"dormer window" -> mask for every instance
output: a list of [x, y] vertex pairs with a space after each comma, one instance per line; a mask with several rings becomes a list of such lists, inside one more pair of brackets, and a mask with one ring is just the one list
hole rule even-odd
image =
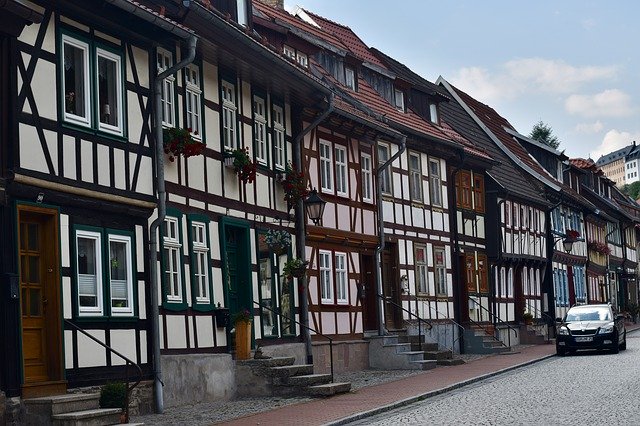
[[438, 113], [437, 104], [435, 103], [430, 103], [429, 105], [430, 117], [430, 121], [435, 124], [439, 124]]
[[292, 47], [287, 45], [283, 45], [283, 52], [286, 57], [306, 68], [308, 68], [308, 57], [305, 53], [298, 51]]
[[396, 109], [403, 112], [405, 111], [404, 94], [401, 90], [397, 89], [395, 89], [395, 103]]
[[295, 60], [296, 56], [296, 50], [291, 47], [287, 45], [284, 45], [283, 50], [284, 55], [291, 59]]
[[353, 68], [344, 66], [346, 67], [344, 68], [345, 74], [345, 85], [349, 88], [353, 90], [356, 90], [356, 84], [355, 71]]
[[302, 66], [306, 68], [308, 68], [308, 58], [306, 54], [299, 52], [297, 52], [296, 57], [297, 62]]

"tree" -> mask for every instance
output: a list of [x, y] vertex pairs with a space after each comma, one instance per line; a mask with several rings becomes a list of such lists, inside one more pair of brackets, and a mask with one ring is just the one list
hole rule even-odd
[[640, 181], [636, 182], [634, 182], [630, 184], [626, 184], [621, 188], [621, 192], [635, 200], [637, 200], [640, 195]]
[[557, 137], [553, 133], [552, 128], [548, 125], [541, 121], [535, 124], [529, 136], [532, 139], [536, 140], [545, 144], [555, 149], [557, 149], [560, 144], [560, 142]]

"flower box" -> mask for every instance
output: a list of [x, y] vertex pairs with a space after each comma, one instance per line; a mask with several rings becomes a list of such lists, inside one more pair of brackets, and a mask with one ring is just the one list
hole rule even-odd
[[199, 142], [192, 137], [192, 131], [190, 128], [186, 129], [173, 127], [175, 128], [167, 128], [163, 129], [163, 145], [165, 154], [169, 155], [169, 161], [173, 162], [178, 156], [182, 156], [185, 158], [202, 154], [206, 146], [203, 142]]
[[224, 164], [227, 166], [232, 167], [240, 180], [244, 183], [251, 183], [255, 181], [257, 168], [255, 162], [252, 161], [247, 147], [243, 148], [238, 148], [234, 150], [225, 152]]

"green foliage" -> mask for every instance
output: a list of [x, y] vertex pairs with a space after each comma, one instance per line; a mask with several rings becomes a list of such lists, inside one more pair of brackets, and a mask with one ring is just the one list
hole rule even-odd
[[553, 132], [552, 128], [548, 125], [541, 121], [535, 124], [529, 136], [532, 139], [536, 140], [545, 144], [555, 149], [559, 148], [560, 142]]
[[630, 184], [625, 184], [621, 189], [622, 192], [633, 199], [636, 200], [640, 197], [640, 181], [636, 182], [634, 182]]
[[109, 382], [102, 387], [101, 390], [99, 403], [101, 408], [118, 408], [125, 409], [127, 388], [126, 384], [123, 382]]

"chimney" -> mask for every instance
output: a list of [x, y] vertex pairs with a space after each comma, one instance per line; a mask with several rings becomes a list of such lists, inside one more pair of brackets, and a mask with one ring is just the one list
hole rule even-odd
[[261, 2], [274, 8], [284, 10], [284, 0], [258, 0]]

